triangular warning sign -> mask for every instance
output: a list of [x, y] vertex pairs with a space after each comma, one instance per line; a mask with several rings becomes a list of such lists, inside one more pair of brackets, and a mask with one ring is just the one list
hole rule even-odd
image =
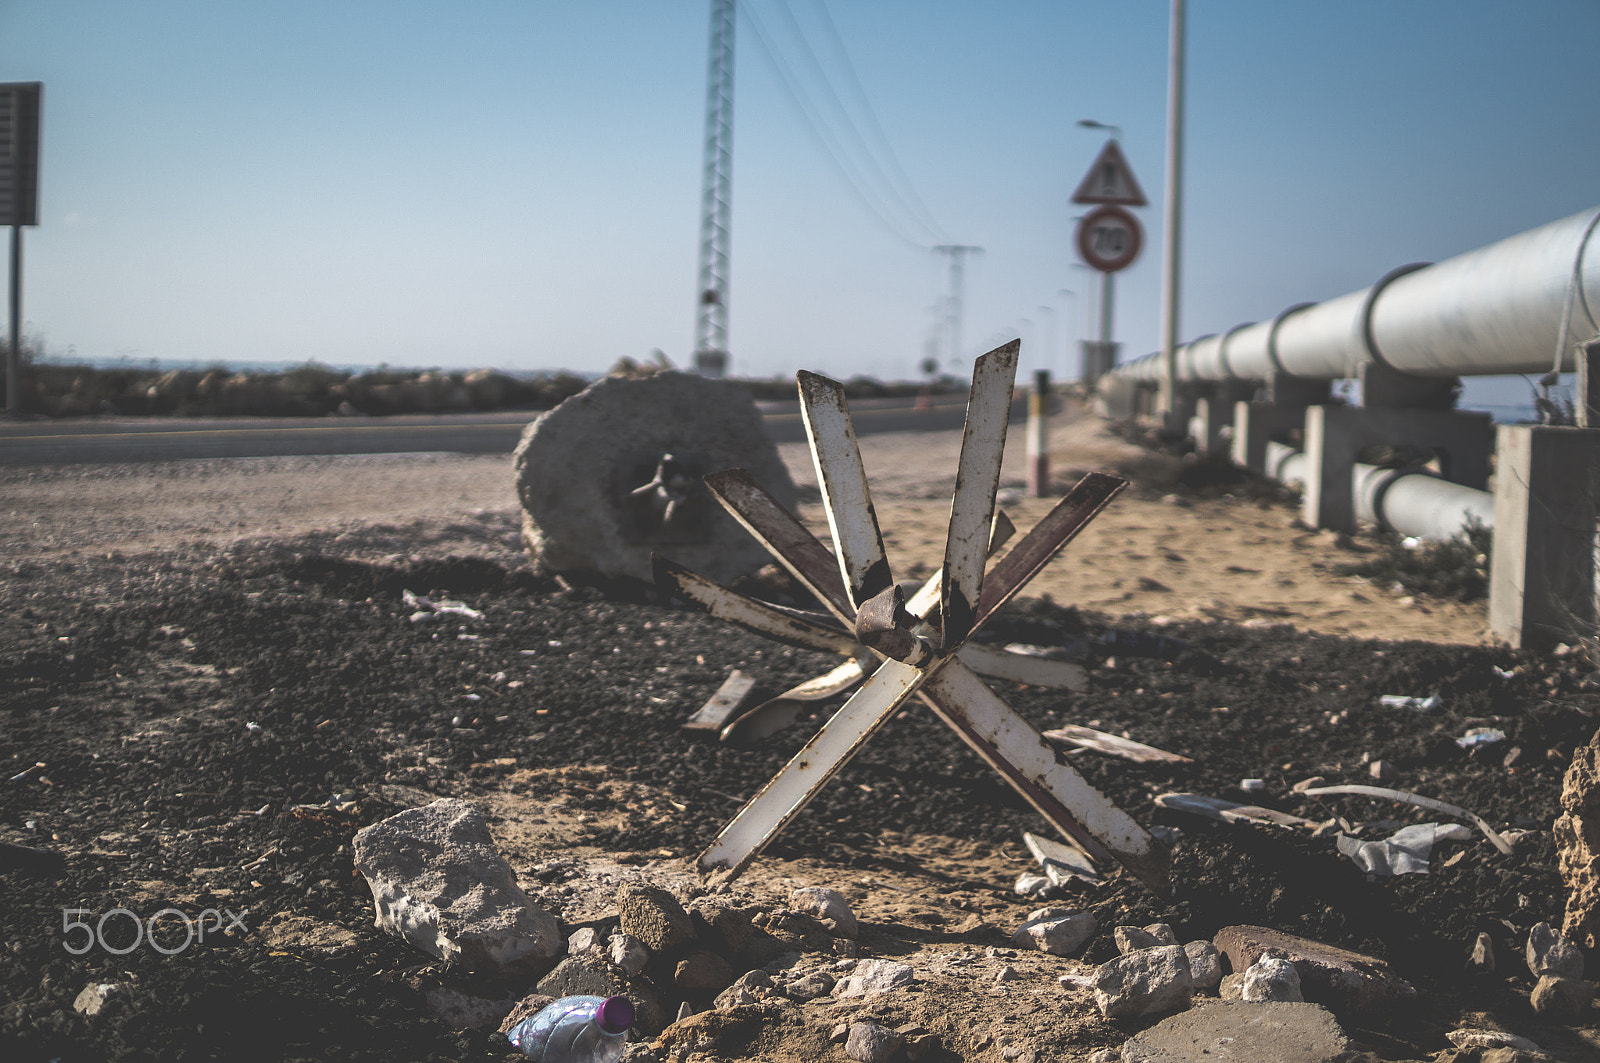
[[1082, 204], [1112, 204], [1128, 206], [1146, 206], [1147, 201], [1116, 141], [1109, 140], [1072, 196], [1072, 202]]

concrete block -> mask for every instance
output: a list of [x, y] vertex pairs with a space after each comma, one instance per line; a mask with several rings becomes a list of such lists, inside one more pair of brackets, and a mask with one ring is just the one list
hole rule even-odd
[[604, 377], [529, 425], [512, 458], [523, 514], [523, 538], [534, 566], [543, 572], [575, 572], [651, 580], [651, 554], [666, 556], [715, 580], [728, 582], [771, 561], [765, 549], [720, 507], [700, 480], [705, 474], [742, 467], [786, 508], [794, 509], [797, 492], [749, 392], [738, 384], [674, 371], [643, 378]]
[[1307, 1003], [1251, 1003], [1240, 1001], [1202, 1001], [1194, 1008], [1165, 1019], [1124, 1043], [1121, 1058], [1124, 1063], [1192, 1063], [1197, 1060], [1215, 1059], [1238, 1063], [1331, 1063], [1347, 1050], [1346, 1036], [1332, 1015], [1320, 1006]]
[[1298, 433], [1303, 427], [1305, 406], [1283, 405], [1261, 402], [1236, 402], [1234, 409], [1232, 448], [1233, 462], [1259, 475], [1266, 473], [1267, 445], [1271, 442], [1286, 442], [1291, 433]]
[[1520, 648], [1546, 648], [1574, 633], [1592, 633], [1597, 617], [1596, 521], [1600, 494], [1600, 430], [1561, 426], [1502, 425], [1498, 427], [1495, 487], [1495, 535], [1490, 567], [1489, 617], [1491, 633]]
[[1416, 1000], [1416, 989], [1395, 974], [1383, 960], [1268, 928], [1241, 925], [1222, 928], [1213, 941], [1228, 958], [1235, 972], [1247, 971], [1261, 956], [1272, 955], [1288, 960], [1300, 975], [1302, 993], [1308, 1001], [1325, 1004], [1337, 1012], [1364, 1015], [1382, 1015], [1401, 1003]]
[[1136, 394], [1140, 389], [1134, 381], [1119, 376], [1100, 378], [1095, 385], [1094, 409], [1097, 415], [1105, 419], [1117, 421], [1132, 421], [1136, 414]]
[[1352, 475], [1359, 450], [1373, 444], [1408, 445], [1434, 450], [1439, 456], [1443, 479], [1479, 490], [1486, 488], [1493, 426], [1488, 413], [1379, 407], [1372, 408], [1326, 405], [1306, 408], [1304, 421], [1305, 487], [1302, 498], [1302, 520], [1314, 527], [1350, 532], [1357, 528]]

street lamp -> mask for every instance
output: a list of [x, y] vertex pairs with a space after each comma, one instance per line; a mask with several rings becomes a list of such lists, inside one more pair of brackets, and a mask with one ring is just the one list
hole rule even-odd
[[1110, 131], [1114, 140], [1119, 140], [1122, 133], [1121, 127], [1113, 124], [1104, 123], [1091, 119], [1082, 119], [1077, 122], [1077, 125], [1084, 128]]
[[1072, 339], [1072, 329], [1068, 326], [1075, 316], [1073, 309], [1076, 305], [1075, 301], [1077, 292], [1071, 289], [1062, 288], [1057, 291], [1058, 298], [1075, 300], [1071, 305], [1063, 305], [1063, 314], [1060, 334], [1062, 338], [1062, 343], [1064, 359], [1063, 367], [1066, 374], [1070, 377], [1073, 360], [1073, 355], [1076, 345]]
[[1054, 306], [1043, 304], [1039, 304], [1036, 311], [1044, 316], [1041, 342], [1042, 358], [1037, 364], [1041, 364], [1047, 371], [1053, 368], [1055, 355], [1057, 351], [1056, 324], [1056, 312]]

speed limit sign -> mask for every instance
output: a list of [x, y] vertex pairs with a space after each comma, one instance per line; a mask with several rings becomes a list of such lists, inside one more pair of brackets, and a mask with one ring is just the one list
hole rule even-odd
[[1127, 267], [1136, 259], [1142, 247], [1143, 235], [1137, 219], [1124, 208], [1105, 204], [1081, 218], [1076, 234], [1076, 243], [1080, 255], [1089, 266], [1101, 272], [1114, 273]]

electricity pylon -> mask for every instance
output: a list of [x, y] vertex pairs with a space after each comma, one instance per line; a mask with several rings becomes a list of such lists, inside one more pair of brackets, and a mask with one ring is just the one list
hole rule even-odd
[[950, 255], [951, 264], [951, 291], [948, 305], [949, 353], [950, 361], [955, 362], [963, 357], [962, 347], [964, 256], [971, 253], [981, 253], [982, 247], [966, 245], [939, 245], [932, 248], [935, 253]]
[[735, 0], [711, 0], [711, 10], [699, 255], [698, 306], [694, 356], [695, 370], [703, 376], [722, 377], [728, 369], [727, 334], [731, 184], [731, 166]]

